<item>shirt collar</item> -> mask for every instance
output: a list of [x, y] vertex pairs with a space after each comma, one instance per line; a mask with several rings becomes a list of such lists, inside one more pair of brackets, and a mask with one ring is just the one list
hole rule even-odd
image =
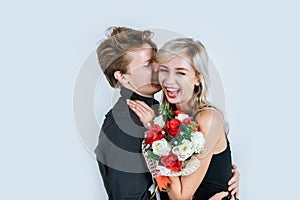
[[155, 104], [159, 104], [159, 102], [153, 98], [145, 97], [138, 94], [126, 88], [123, 88], [122, 86], [120, 93], [123, 98], [128, 99], [135, 100], [139, 100], [144, 102], [151, 107], [151, 106]]

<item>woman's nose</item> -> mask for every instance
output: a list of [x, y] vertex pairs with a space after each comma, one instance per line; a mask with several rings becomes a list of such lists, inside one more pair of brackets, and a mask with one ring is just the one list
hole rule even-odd
[[166, 73], [164, 80], [165, 84], [171, 85], [171, 84], [175, 83], [175, 74], [174, 73], [169, 71], [170, 72]]

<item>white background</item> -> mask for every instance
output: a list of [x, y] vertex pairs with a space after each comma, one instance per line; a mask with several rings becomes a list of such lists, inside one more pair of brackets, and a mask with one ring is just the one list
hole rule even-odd
[[1, 2], [0, 7], [1, 36], [0, 41], [0, 89], [1, 93], [0, 116], [1, 123], [0, 130], [0, 199], [63, 200], [67, 199], [78, 200], [86, 199], [91, 200], [106, 199], [96, 163], [80, 142], [73, 118], [72, 99], [74, 84], [81, 65], [103, 36], [104, 30], [111, 25], [129, 26], [135, 28], [153, 27], [174, 30], [187, 36], [199, 38], [204, 43], [222, 78], [225, 89], [227, 115], [231, 129], [230, 136], [234, 162], [238, 165], [241, 176], [240, 196], [242, 200], [264, 199], [298, 199], [297, 195], [299, 176], [299, 160], [295, 154], [298, 150], [299, 100], [298, 90], [300, 66], [299, 57], [300, 36], [299, 19], [299, 4], [295, 1], [209, 1], [118, 1], [57, 1], [18, 0]]

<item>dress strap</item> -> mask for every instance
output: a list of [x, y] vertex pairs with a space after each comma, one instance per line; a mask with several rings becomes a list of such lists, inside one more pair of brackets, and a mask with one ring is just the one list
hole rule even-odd
[[210, 105], [206, 106], [201, 108], [194, 114], [193, 119], [197, 118], [196, 117], [201, 111], [206, 110], [216, 110], [216, 108]]

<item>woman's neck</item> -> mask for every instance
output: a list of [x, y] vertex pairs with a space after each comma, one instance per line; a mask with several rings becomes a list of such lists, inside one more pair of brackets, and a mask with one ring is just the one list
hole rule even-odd
[[200, 106], [196, 106], [191, 103], [184, 103], [186, 104], [180, 103], [182, 104], [178, 104], [174, 105], [176, 106], [176, 109], [178, 109], [184, 112], [189, 115], [193, 116], [201, 107], [204, 107], [208, 105], [206, 104], [201, 103]]
[[193, 112], [192, 106], [191, 105], [183, 104], [176, 104], [176, 109], [178, 109], [189, 115], [191, 115]]

